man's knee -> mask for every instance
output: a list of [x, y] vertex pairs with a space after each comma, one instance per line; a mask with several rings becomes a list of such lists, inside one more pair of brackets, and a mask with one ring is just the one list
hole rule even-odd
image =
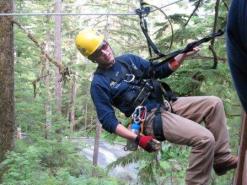
[[213, 109], [220, 109], [224, 108], [224, 106], [223, 102], [219, 97], [215, 96], [209, 96], [207, 99], [207, 104]]
[[201, 149], [209, 150], [213, 150], [215, 146], [215, 139], [213, 135], [209, 130], [208, 132], [207, 132], [201, 136], [200, 137], [197, 142], [195, 146], [196, 148]]
[[209, 96], [208, 101], [210, 101], [211, 104], [218, 105], [218, 104], [222, 105], [223, 103], [223, 102], [219, 97], [215, 96]]

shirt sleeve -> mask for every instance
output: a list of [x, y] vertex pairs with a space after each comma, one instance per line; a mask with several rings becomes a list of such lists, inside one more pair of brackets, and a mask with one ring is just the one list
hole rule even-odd
[[168, 64], [168, 62], [165, 63], [159, 66], [154, 68], [155, 72], [154, 74], [155, 78], [165, 78], [171, 75], [174, 71], [171, 70]]
[[111, 133], [114, 133], [119, 122], [118, 121], [115, 115], [115, 112], [111, 104], [110, 99], [110, 91], [106, 84], [93, 81], [91, 85], [91, 90], [90, 88], [91, 94], [91, 96], [95, 106], [98, 118], [103, 128], [107, 131]]

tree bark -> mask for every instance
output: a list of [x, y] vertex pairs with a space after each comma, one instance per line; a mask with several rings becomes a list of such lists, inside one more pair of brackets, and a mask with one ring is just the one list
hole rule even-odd
[[246, 158], [247, 154], [247, 113], [245, 112], [243, 112], [242, 119], [241, 131], [239, 151], [238, 156], [239, 154], [239, 159], [238, 164], [235, 175], [234, 180], [234, 181], [233, 185], [245, 185], [247, 181], [246, 169], [247, 157]]
[[[99, 146], [99, 143], [101, 131], [101, 125], [97, 119], [96, 124], [96, 130], [95, 141], [94, 146], [93, 161], [93, 165], [96, 167], [98, 163]], [[92, 176], [96, 176], [97, 175], [95, 170], [94, 168], [92, 175]]]
[[[55, 61], [57, 61], [57, 63], [61, 64], [61, 25], [62, 19], [61, 21], [61, 16], [55, 16]], [[57, 112], [61, 113], [62, 111], [62, 76], [58, 68], [56, 68], [55, 71], [56, 75], [55, 76], [55, 90], [56, 108]], [[62, 0], [56, 0], [55, 9], [55, 13], [61, 13]]]
[[[16, 128], [15, 125], [15, 113], [14, 90], [14, 67], [13, 32], [13, 24], [10, 17], [6, 16], [1, 16], [0, 19], [0, 78], [0, 162], [4, 160], [6, 152], [10, 151], [13, 148]], [[0, 1], [0, 12], [4, 13], [8, 13], [12, 12], [13, 4], [12, 0], [7, 0], [3, 1]]]
[[[46, 119], [45, 126], [45, 138], [48, 139], [50, 130], [52, 123], [52, 107], [51, 103], [52, 97], [50, 89], [50, 79], [51, 81], [50, 75], [46, 75], [44, 78], [45, 90], [46, 88], [45, 92], [46, 96], [44, 104], [45, 114]], [[44, 72], [45, 74], [49, 74], [49, 67], [50, 69], [49, 61], [44, 57], [42, 57], [43, 62], [45, 66], [44, 67]], [[45, 46], [46, 50], [48, 50], [48, 45]]]
[[[210, 46], [209, 44], [209, 49], [212, 53], [214, 59], [214, 63], [212, 67], [212, 69], [217, 69], [218, 64], [218, 60], [216, 52], [214, 48], [215, 39], [214, 37], [211, 41]], [[218, 15], [219, 9], [220, 0], [217, 0], [215, 6], [215, 11], [214, 22], [213, 29], [213, 33], [215, 33], [217, 28]]]
[[76, 81], [75, 76], [72, 81], [71, 93], [70, 100], [69, 111], [69, 115], [70, 127], [72, 131], [75, 129], [76, 122], [75, 121], [75, 106], [76, 90]]
[[86, 103], [85, 108], [85, 115], [84, 119], [85, 117], [84, 122], [84, 126], [86, 130], [87, 128], [87, 124], [88, 126], [87, 121], [88, 107], [88, 103]]

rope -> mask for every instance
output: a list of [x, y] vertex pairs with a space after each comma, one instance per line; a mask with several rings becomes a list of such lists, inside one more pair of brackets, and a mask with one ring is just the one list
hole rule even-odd
[[163, 6], [150, 11], [151, 12], [158, 11], [156, 10], [162, 9], [166, 7], [170, 6], [179, 2], [183, 1], [184, 0], [179, 0], [174, 2]]

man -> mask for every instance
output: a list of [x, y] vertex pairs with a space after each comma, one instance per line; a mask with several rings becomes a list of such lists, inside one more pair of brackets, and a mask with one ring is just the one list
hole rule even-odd
[[228, 60], [232, 75], [235, 86], [239, 97], [245, 111], [246, 113], [247, 111], [247, 1], [245, 0], [233, 0], [229, 11], [227, 29], [227, 42], [228, 56]]
[[[151, 144], [155, 138], [161, 141], [165, 139], [173, 143], [185, 145], [192, 147], [186, 178], [187, 185], [205, 185], [209, 183], [212, 166], [218, 175], [223, 175], [229, 170], [236, 167], [237, 161], [237, 157], [231, 155], [229, 147], [229, 140], [224, 109], [222, 101], [218, 98], [213, 96], [195, 97], [181, 97], [177, 98], [171, 97], [161, 101], [160, 86], [154, 84], [159, 84], [156, 79], [168, 77], [181, 65], [184, 59], [188, 56], [198, 52], [199, 48], [195, 48], [190, 52], [177, 55], [174, 59], [162, 65], [155, 67], [149, 62], [135, 55], [127, 54], [121, 56], [115, 57], [110, 46], [104, 39], [104, 37], [91, 30], [83, 30], [76, 37], [76, 45], [79, 51], [86, 57], [98, 65], [91, 84], [91, 95], [96, 108], [98, 117], [104, 129], [110, 133], [114, 133], [124, 138], [135, 141], [140, 147], [149, 152], [155, 151]], [[136, 101], [147, 107], [148, 113], [144, 125], [144, 135], [137, 135], [126, 128], [117, 120], [113, 107], [113, 105], [127, 116], [130, 116], [136, 105]], [[143, 94], [143, 89], [149, 92], [141, 100], [137, 99]], [[200, 125], [201, 121], [205, 123], [206, 128]], [[160, 87], [157, 91], [157, 86]]]
[[[247, 114], [247, 0], [232, 0], [228, 15], [227, 32], [227, 47], [228, 61], [231, 72], [233, 79], [234, 84], [236, 89], [241, 103], [245, 112], [245, 118]], [[244, 169], [244, 164], [246, 164], [245, 156], [247, 147], [244, 144], [245, 139], [246, 141], [247, 134], [245, 131], [246, 126], [244, 121], [242, 124], [240, 147], [239, 156], [238, 171], [235, 177], [234, 184], [244, 184], [244, 172], [241, 171]], [[243, 174], [242, 178], [240, 174]]]

